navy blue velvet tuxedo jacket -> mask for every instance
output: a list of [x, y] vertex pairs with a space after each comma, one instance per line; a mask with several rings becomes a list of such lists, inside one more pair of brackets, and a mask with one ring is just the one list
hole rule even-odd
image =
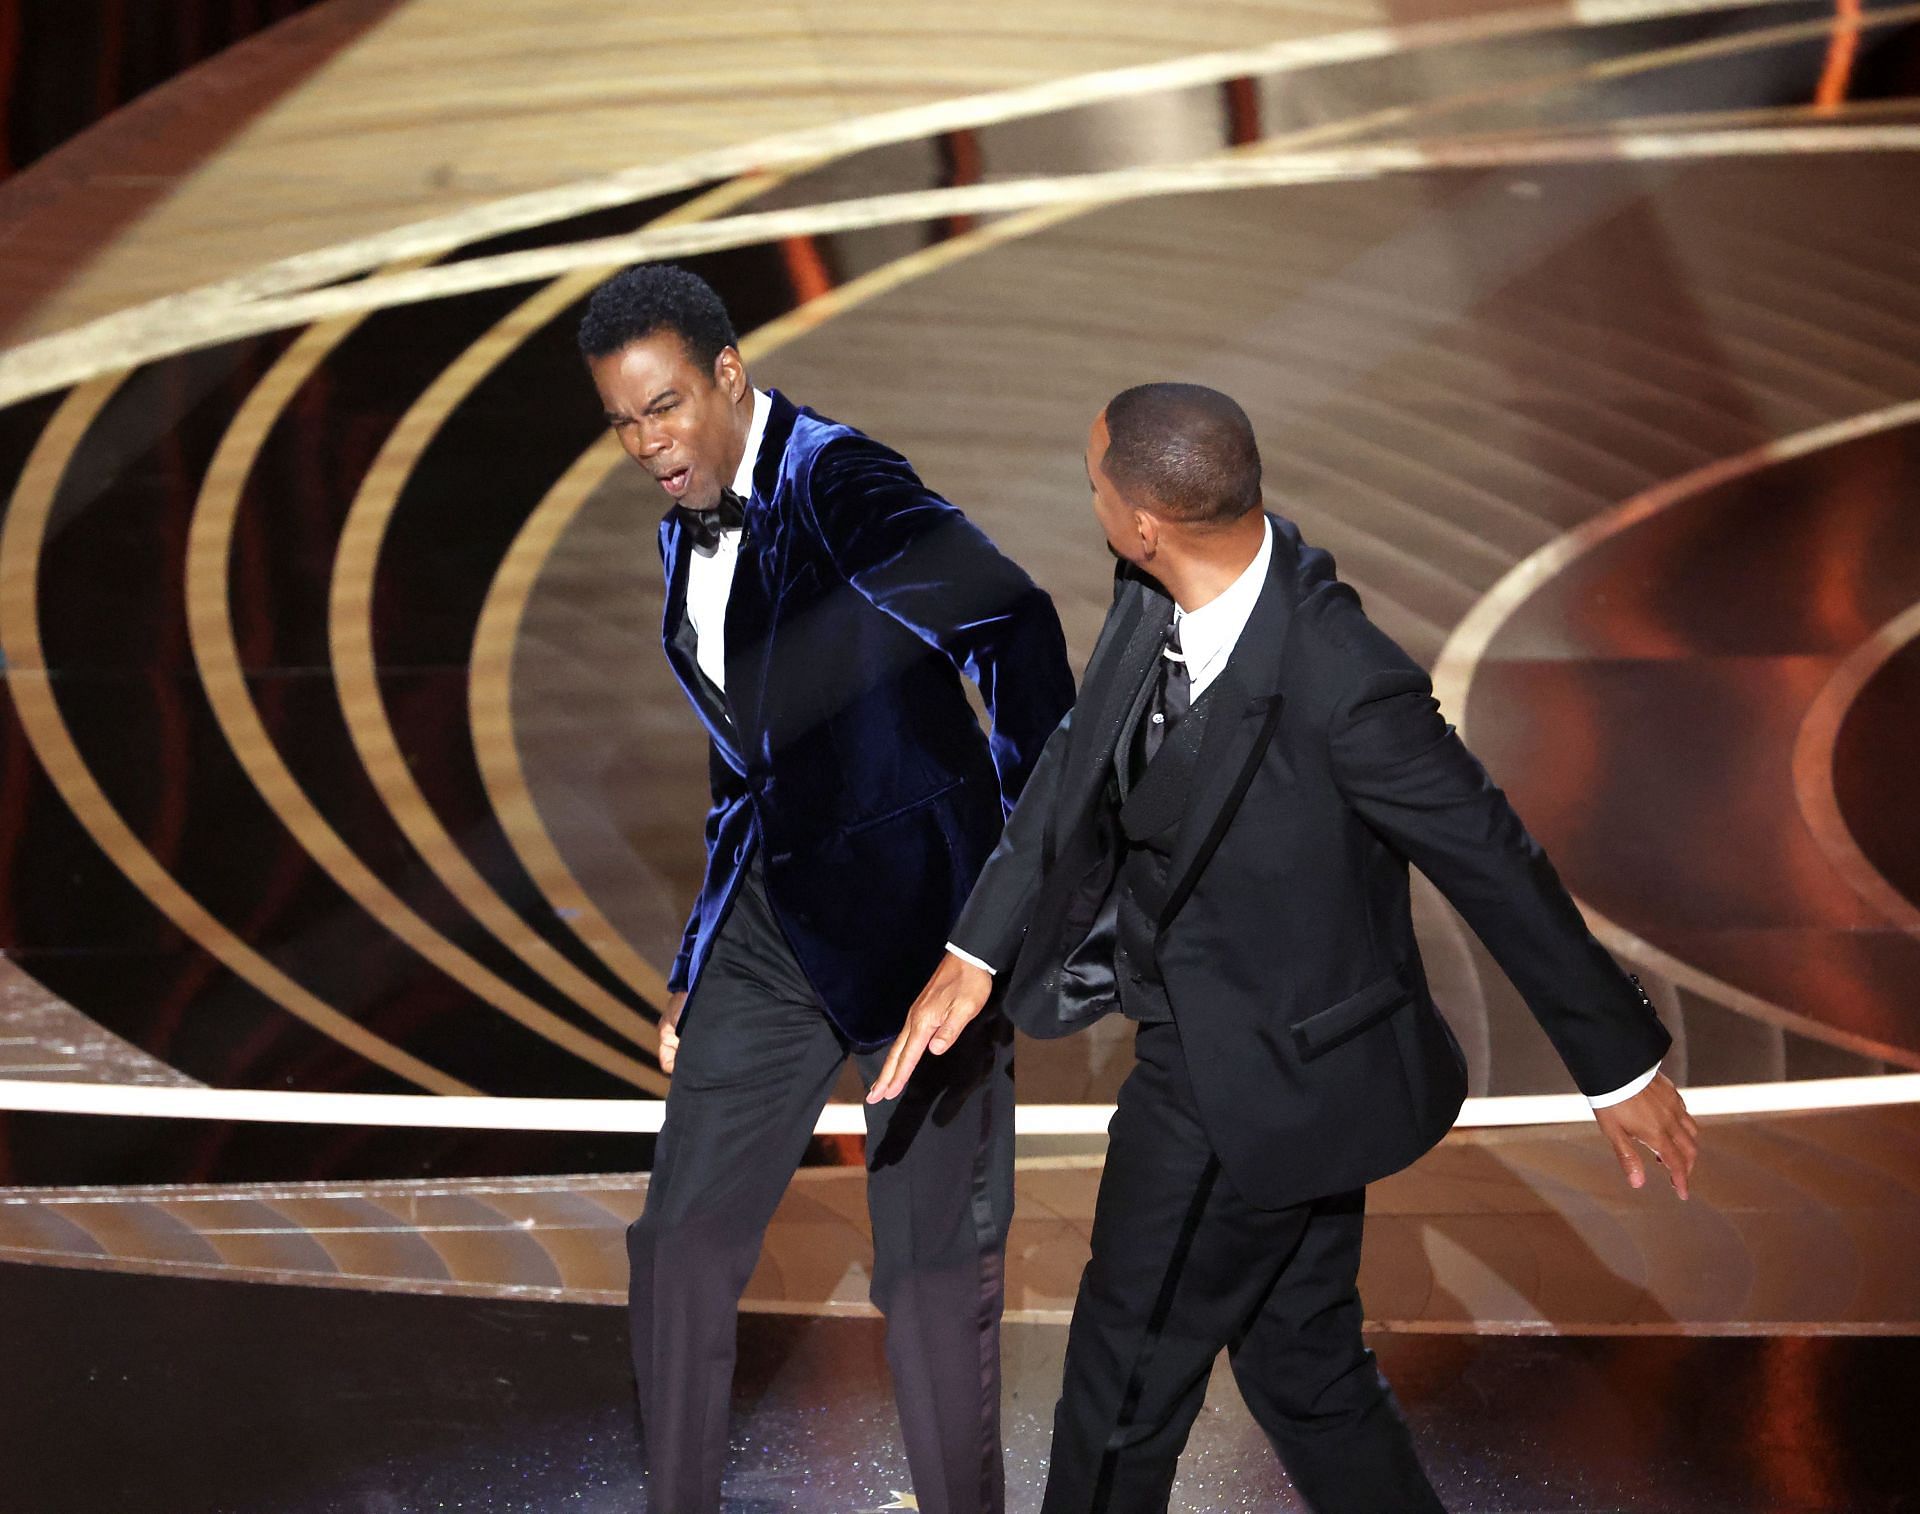
[[[659, 540], [666, 572], [664, 631], [667, 657], [711, 736], [706, 876], [668, 980], [697, 1014], [699, 976], [746, 864], [759, 849], [769, 901], [825, 1011], [857, 1049], [889, 1042], [942, 955], [947, 933], [1049, 736], [1073, 703], [1073, 682], [1052, 600], [954, 507], [924, 486], [904, 458], [851, 428], [801, 408], [774, 391], [725, 617], [725, 695], [699, 669], [685, 603], [693, 543], [676, 510], [662, 522]], [[991, 739], [982, 730], [961, 684], [962, 671], [978, 684], [992, 719]]]

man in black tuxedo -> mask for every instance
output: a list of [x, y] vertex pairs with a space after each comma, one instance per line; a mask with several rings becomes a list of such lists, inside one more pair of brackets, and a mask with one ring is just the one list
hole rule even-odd
[[1358, 598], [1286, 520], [1261, 513], [1259, 456], [1246, 415], [1226, 396], [1195, 386], [1157, 383], [1119, 394], [1093, 426], [1086, 457], [1095, 513], [1119, 562], [1114, 602], [1071, 715], [1054, 736], [872, 1091], [874, 1102], [901, 1095], [924, 1051], [947, 1055], [984, 1004], [996, 969], [1014, 1022], [1035, 1036], [1061, 1036], [1116, 1008], [1137, 1022], [1135, 1067], [1121, 1090], [1069, 1343], [1044, 1508], [1050, 1514], [1166, 1509], [1178, 1459], [1220, 1349], [1302, 1495], [1320, 1514], [1426, 1514], [1439, 1508], [1393, 1398], [1362, 1341], [1357, 1277], [1366, 1184], [1409, 1164], [1447, 1132], [1466, 1094], [1465, 1062], [1430, 997], [1412, 927], [1407, 864], [1417, 865], [1460, 910], [1522, 993], [1585, 1093], [1635, 1188], [1646, 1180], [1636, 1141], [1657, 1153], [1684, 1199], [1698, 1132], [1658, 1065], [1670, 1042], [1641, 990], [1596, 943], [1542, 852], [1439, 712], [1424, 672], [1364, 616]]
[[[667, 658], [710, 736], [706, 876], [669, 975], [661, 1064], [673, 1077], [642, 1216], [628, 1232], [633, 1352], [656, 1512], [706, 1514], [719, 1509], [738, 1306], [772, 1215], [848, 1056], [872, 1079], [1042, 748], [1073, 699], [1064, 641], [1049, 597], [888, 447], [751, 384], [722, 301], [686, 270], [644, 265], [614, 277], [593, 294], [579, 338], [610, 428], [672, 502], [661, 525]], [[868, 1110], [868, 1200], [876, 1247], [871, 1296], [887, 1318], [887, 1348], [918, 1507], [946, 1514], [996, 1512], [1003, 1503], [998, 1336], [1012, 1181], [1011, 1028], [995, 1016], [963, 1035], [946, 1071], [893, 1108]], [[961, 685], [963, 671], [979, 685], [994, 727], [984, 734]]]

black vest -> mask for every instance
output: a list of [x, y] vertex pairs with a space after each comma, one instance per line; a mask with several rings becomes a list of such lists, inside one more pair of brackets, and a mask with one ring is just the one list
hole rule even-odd
[[1157, 962], [1158, 923], [1170, 890], [1172, 853], [1193, 785], [1209, 702], [1203, 693], [1162, 743], [1152, 762], [1129, 783], [1124, 770], [1131, 760], [1138, 723], [1144, 717], [1153, 674], [1150, 670], [1147, 688], [1135, 701], [1115, 751], [1115, 782], [1109, 785], [1110, 801], [1117, 806], [1118, 826], [1124, 849], [1116, 880], [1116, 980], [1120, 1010], [1129, 1018], [1146, 1023], [1172, 1020], [1173, 1012]]

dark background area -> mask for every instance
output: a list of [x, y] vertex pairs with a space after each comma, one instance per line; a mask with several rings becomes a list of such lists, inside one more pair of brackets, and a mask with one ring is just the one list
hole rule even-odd
[[110, 113], [199, 62], [289, 16], [318, 4], [320, 0], [0, 0], [0, 181], [28, 165]]

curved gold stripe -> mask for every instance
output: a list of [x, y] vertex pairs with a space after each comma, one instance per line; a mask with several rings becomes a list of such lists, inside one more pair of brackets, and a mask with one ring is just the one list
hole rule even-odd
[[1879, 629], [1841, 662], [1808, 709], [1797, 737], [1793, 757], [1794, 787], [1803, 819], [1835, 871], [1873, 909], [1901, 931], [1920, 939], [1920, 907], [1898, 890], [1872, 862], [1859, 845], [1839, 805], [1834, 779], [1835, 752], [1842, 723], [1859, 694], [1886, 663], [1920, 636], [1920, 604], [1916, 604]]
[[[359, 487], [337, 547], [329, 595], [329, 640], [335, 680], [350, 736], [372, 783], [415, 850], [462, 905], [524, 961], [604, 1023], [644, 1045], [658, 1035], [650, 1023], [586, 975], [529, 926], [480, 874], [441, 822], [415, 781], [389, 722], [374, 661], [372, 610], [374, 575], [390, 521], [413, 464], [446, 417], [498, 357], [578, 297], [571, 287], [557, 286], [541, 292], [512, 311], [431, 384], [391, 433]], [[599, 1066], [626, 1065], [628, 1080], [664, 1087], [662, 1075], [638, 1065], [548, 1011], [542, 1033]]]
[[[470, 697], [476, 748], [495, 811], [523, 865], [558, 912], [623, 980], [657, 1003], [665, 993], [664, 979], [635, 953], [579, 883], [544, 824], [519, 760], [511, 695], [512, 656], [528, 600], [552, 551], [585, 502], [624, 458], [611, 437], [601, 437], [580, 456], [530, 514], [507, 554], [489, 593], [473, 655]], [[1013, 215], [896, 260], [801, 306], [742, 339], [742, 355], [755, 362], [865, 302], [996, 245], [1028, 237], [1086, 214], [1092, 206], [1070, 202]], [[1280, 152], [1363, 135], [1367, 132], [1470, 105], [1548, 91], [1591, 78], [1592, 65], [1483, 91], [1332, 121], [1232, 149], [1229, 158]], [[1650, 69], [1689, 60], [1695, 49], [1691, 45], [1646, 55]]]
[[[262, 445], [288, 402], [359, 321], [348, 319], [308, 329], [278, 360], [250, 392], [224, 434], [203, 482], [189, 531], [186, 592], [191, 645], [207, 696], [232, 751], [264, 800], [319, 867], [371, 917], [473, 995], [533, 1031], [639, 1088], [660, 1093], [666, 1082], [657, 1071], [589, 1037], [499, 977], [433, 928], [372, 871], [328, 822], [289, 769], [263, 723], [243, 672], [231, 617], [229, 571], [236, 522], [245, 486]], [[651, 1032], [639, 1015], [629, 1015], [637, 1031]]]
[[[530, 514], [503, 561], [488, 598], [471, 664], [470, 695], [476, 749], [496, 814], [523, 865], [558, 912], [622, 979], [657, 1003], [664, 1003], [667, 985], [656, 969], [639, 958], [581, 885], [545, 825], [519, 759], [512, 699], [511, 665], [526, 606], [552, 552], [589, 497], [627, 459], [610, 432], [599, 437], [571, 465]], [[1082, 212], [1075, 207], [1050, 209], [996, 223], [901, 258], [843, 286], [748, 334], [739, 343], [744, 359], [754, 363], [856, 305], [999, 242], [1027, 234]]]
[[[664, 1005], [668, 994], [664, 976], [635, 949], [594, 902], [556, 846], [539, 813], [519, 755], [512, 718], [512, 670], [515, 648], [533, 584], [570, 519], [623, 455], [611, 433], [606, 433], [571, 465], [540, 502], [516, 536], [489, 587], [470, 656], [469, 711], [475, 754], [496, 818], [526, 872], [555, 911], [614, 974], [651, 1004]], [[701, 219], [767, 190], [780, 176], [762, 175], [723, 186], [658, 219], [654, 224]], [[595, 270], [562, 282], [571, 293], [561, 306], [589, 290], [608, 270]], [[491, 348], [482, 357], [496, 363], [504, 352]]]
[[[515, 225], [539, 223], [496, 205], [301, 257], [186, 295], [174, 296], [0, 353], [0, 405], [60, 387], [106, 364], [158, 358], [185, 348], [373, 308], [557, 277], [582, 267], [678, 256], [788, 237], [1025, 207], [1073, 197], [1061, 184], [1078, 179], [1086, 198], [1103, 202], [1210, 189], [1371, 177], [1426, 167], [1725, 154], [1730, 144], [1708, 144], [1699, 132], [1619, 143], [1619, 151], [1502, 158], [1457, 152], [1449, 159], [1425, 162], [1418, 153], [1350, 164], [1298, 165], [1295, 173], [1209, 181], [1207, 159], [1191, 164], [1065, 176], [1064, 180], [1007, 181], [770, 213], [726, 223], [727, 233], [698, 238], [638, 235], [479, 259], [440, 268], [427, 277], [385, 276], [334, 288], [313, 287], [369, 265], [363, 250], [379, 246], [394, 256], [455, 245]], [[1724, 8], [1715, 0], [1693, 4], [1576, 4], [1564, 18], [1519, 11], [1492, 26], [1441, 29], [1362, 30], [1286, 44], [1264, 73], [1537, 30], [1545, 23], [1586, 27]], [[1620, 77], [1644, 70], [1828, 33], [1835, 22], [1824, 18], [1602, 62], [1556, 76], [1550, 86]], [[829, 158], [895, 138], [885, 131], [872, 141], [869, 119], [841, 124], [817, 139], [779, 138], [742, 158], [736, 148], [701, 160], [716, 173]], [[553, 215], [620, 203], [668, 188], [685, 185], [688, 161], [531, 197]], [[1791, 143], [1746, 142], [1737, 152], [1903, 150], [1913, 145], [1901, 128], [1851, 141], [1813, 130]], [[1217, 56], [1174, 61], [1215, 80], [1248, 72], [1245, 64], [1216, 74]], [[1912, 6], [1871, 12], [1862, 29], [1905, 22]], [[1384, 125], [1412, 106], [1378, 113]], [[1074, 103], [1070, 87], [1051, 108]], [[1482, 98], [1510, 98], [1504, 87]], [[1173, 87], [1158, 75], [1151, 88]]]
[[[336, 557], [328, 618], [336, 678], [354, 746], [395, 818], [441, 882], [517, 956], [599, 1020], [651, 1050], [659, 1049], [659, 1029], [575, 967], [496, 894], [439, 822], [398, 749], [372, 665], [372, 577], [400, 491], [446, 419], [516, 348], [615, 269], [603, 267], [570, 273], [521, 302], [445, 368], [394, 428], [355, 497]], [[519, 620], [510, 600], [495, 605], [496, 577], [469, 657], [468, 700], [474, 711], [474, 753], [498, 818], [521, 859], [538, 863], [535, 885], [621, 979], [658, 1005], [667, 1001], [664, 977], [625, 942], [586, 895], [538, 824], [509, 724], [496, 719], [507, 703], [502, 681], [511, 674], [511, 641], [498, 641], [504, 616]], [[719, 186], [658, 218], [652, 226], [686, 225], [764, 193], [779, 177], [759, 175]], [[664, 1090], [665, 1078], [645, 1068], [649, 1089]], [[600, 1046], [575, 1030], [585, 1049]]]
[[[1549, 543], [1516, 566], [1464, 618], [1441, 651], [1433, 672], [1434, 692], [1450, 719], [1466, 734], [1469, 692], [1476, 670], [1498, 632], [1539, 587], [1605, 541], [1678, 504], [1777, 463], [1920, 420], [1920, 401], [1910, 401], [1778, 439], [1672, 479], [1629, 499]], [[1579, 900], [1591, 930], [1609, 948], [1718, 1003], [1757, 1020], [1902, 1067], [1920, 1067], [1920, 1053], [1845, 1031], [1770, 1002], [1668, 953]]]
[[[389, 275], [302, 294], [197, 313], [190, 332], [173, 331], [129, 343], [131, 356], [145, 362], [183, 349], [354, 313], [560, 277], [584, 269], [690, 256], [803, 236], [818, 236], [935, 220], [1066, 206], [1087, 210], [1138, 200], [1239, 190], [1390, 178], [1435, 171], [1653, 161], [1696, 162], [1714, 159], [1873, 153], [1909, 154], [1920, 150], [1920, 126], [1901, 124], [1678, 132], [1628, 137], [1602, 131], [1519, 143], [1476, 141], [1378, 144], [1337, 152], [1208, 157], [1183, 163], [914, 191], [807, 207], [749, 213], [708, 223], [473, 259], [412, 273]], [[0, 356], [0, 403], [12, 403], [46, 388], [44, 372], [21, 373], [8, 354]]]
[[512, 711], [512, 671], [515, 648], [533, 586], [557, 542], [586, 499], [625, 456], [609, 432], [577, 458], [535, 508], [513, 542], [491, 586], [476, 635], [470, 666], [469, 702], [474, 748], [496, 818], [527, 873], [560, 917], [612, 972], [649, 1002], [664, 1006], [668, 993], [664, 976], [638, 953], [593, 900], [555, 844], [539, 812], [519, 754]]
[[[379, 688], [373, 653], [371, 613], [374, 574], [392, 515], [414, 463], [452, 411], [508, 352], [574, 302], [604, 270], [592, 269], [546, 287], [507, 314], [435, 379], [391, 433], [362, 483], [338, 545], [330, 594], [329, 629], [335, 677], [351, 738], [374, 785], [423, 859], [460, 902], [523, 960], [601, 1021], [646, 1044], [658, 1034], [651, 1024], [591, 979], [531, 928], [478, 872], [432, 810], [399, 749]], [[576, 1031], [570, 1032], [582, 1055], [603, 1055], [599, 1043]]]
[[64, 401], [39, 438], [16, 487], [0, 537], [0, 647], [8, 666], [7, 680], [25, 735], [39, 762], [76, 818], [100, 847], [153, 904], [200, 947], [257, 990], [326, 1037], [409, 1083], [437, 1094], [474, 1094], [476, 1090], [423, 1062], [320, 1000], [240, 939], [185, 890], [141, 842], [98, 785], [74, 743], [52, 689], [39, 635], [37, 582], [40, 555], [49, 516], [70, 457], [122, 378], [114, 375], [81, 385]]
[[807, 127], [475, 206], [422, 222], [285, 258], [243, 274], [109, 315], [0, 354], [0, 394], [6, 403], [55, 390], [138, 357], [163, 355], [144, 346], [158, 330], [197, 322], [208, 309], [319, 287], [397, 260], [439, 254], [473, 241], [773, 167], [796, 173], [817, 161], [955, 130], [1015, 120], [1163, 91], [1253, 76], [1269, 77], [1349, 62], [1566, 29], [1584, 30], [1787, 3], [1783, 0], [1558, 0], [1482, 15], [1367, 27], [1282, 39], [1247, 48], [1193, 54], [1118, 69], [1098, 71]]
[[[477, 750], [497, 754], [487, 778], [499, 815], [512, 818], [516, 849], [567, 919], [575, 920], [605, 960], [619, 962], [623, 978], [657, 995], [663, 987], [649, 966], [647, 979], [637, 980], [623, 940], [585, 894], [546, 833], [526, 787], [511, 734], [510, 649], [538, 567], [576, 509], [619, 455], [610, 446], [599, 459], [590, 451], [570, 469], [552, 510], [544, 500], [513, 547], [495, 590], [509, 596], [502, 605], [490, 594], [485, 625], [490, 637], [497, 630], [507, 655], [474, 659], [473, 702]], [[1687, 45], [1438, 102], [1441, 110], [1516, 98], [1594, 79], [1650, 70], [1721, 52], [1765, 45], [1824, 30], [1825, 22], [1778, 27], [1747, 37]], [[789, 340], [860, 298], [869, 298], [925, 270], [894, 264], [869, 286], [832, 304], [814, 304], [784, 335]], [[1370, 117], [1297, 134], [1289, 145], [1353, 135], [1432, 112], [1430, 106], [1381, 111]], [[780, 340], [770, 327], [756, 344], [769, 351]], [[934, 260], [935, 266], [976, 249], [968, 247]], [[1031, 219], [1038, 224], [1060, 218], [1043, 210]], [[483, 738], [498, 730], [506, 738], [496, 743]], [[1014, 235], [1030, 233], [1036, 224], [1013, 228]], [[519, 571], [523, 555], [532, 558], [529, 571]], [[1254, 148], [1272, 152], [1277, 144], [1265, 143]], [[1060, 207], [1070, 215], [1079, 207]]]

